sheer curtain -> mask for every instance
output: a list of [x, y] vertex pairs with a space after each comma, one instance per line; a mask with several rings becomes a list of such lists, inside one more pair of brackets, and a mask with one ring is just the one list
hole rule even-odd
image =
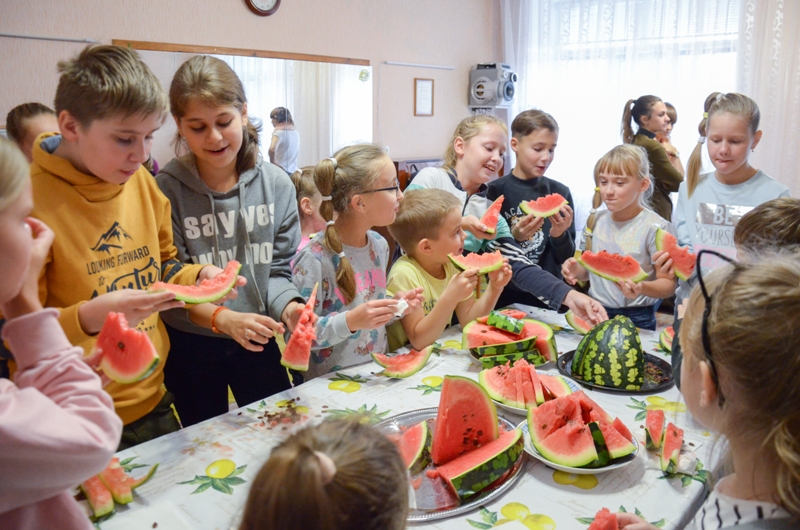
[[796, 0], [743, 0], [742, 7], [740, 41], [737, 80], [737, 89], [757, 101], [761, 112], [761, 128], [764, 132], [763, 139], [751, 157], [753, 165], [789, 187], [793, 197], [800, 195], [800, 123], [800, 3]]
[[570, 186], [576, 205], [576, 229], [582, 229], [591, 207], [594, 163], [610, 148], [621, 143], [620, 126], [625, 101], [647, 94], [654, 94], [675, 105], [679, 116], [672, 137], [685, 163], [697, 140], [697, 125], [702, 117], [704, 100], [711, 91], [733, 91], [736, 87], [736, 69], [740, 0], [501, 0], [503, 47], [507, 61], [521, 77], [511, 118], [524, 109], [539, 108], [553, 115], [560, 127], [558, 146], [548, 176]]

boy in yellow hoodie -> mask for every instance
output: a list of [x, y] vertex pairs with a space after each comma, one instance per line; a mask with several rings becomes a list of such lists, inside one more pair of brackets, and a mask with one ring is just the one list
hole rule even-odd
[[108, 312], [123, 312], [131, 325], [147, 332], [162, 359], [154, 374], [135, 384], [110, 383], [106, 388], [124, 425], [120, 450], [181, 428], [171, 408], [172, 396], [163, 386], [163, 369], [169, 349], [169, 339], [158, 312], [184, 306], [170, 293], [147, 293], [148, 287], [159, 280], [188, 286], [220, 273], [219, 267], [183, 264], [176, 259], [170, 204], [142, 164], [148, 159], [154, 134], [167, 116], [168, 101], [161, 84], [133, 50], [114, 46], [86, 47], [75, 59], [59, 63], [60, 78], [55, 103], [61, 135], [45, 133], [35, 141], [31, 170], [34, 204], [33, 216], [47, 223], [56, 234], [40, 282], [40, 296], [45, 306], [60, 309], [60, 322], [72, 344], [83, 347], [88, 355]]

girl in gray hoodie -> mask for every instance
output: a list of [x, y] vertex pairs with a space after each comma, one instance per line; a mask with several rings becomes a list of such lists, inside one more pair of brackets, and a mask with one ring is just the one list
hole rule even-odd
[[241, 406], [289, 388], [288, 374], [280, 365], [280, 352], [273, 336], [293, 328], [304, 300], [292, 282], [290, 263], [301, 238], [294, 188], [286, 172], [262, 159], [258, 145], [258, 129], [247, 116], [247, 102], [241, 81], [226, 63], [211, 56], [195, 56], [178, 68], [170, 88], [170, 108], [178, 127], [178, 147], [189, 152], [167, 164], [157, 175], [158, 186], [171, 201], [174, 241], [182, 262], [209, 263], [222, 267], [234, 259], [243, 264], [240, 274], [248, 280], [236, 297], [215, 309], [199, 306], [171, 311], [162, 315], [170, 335], [170, 358], [165, 369], [165, 383], [175, 395], [175, 405], [185, 427], [228, 411], [228, 385]]

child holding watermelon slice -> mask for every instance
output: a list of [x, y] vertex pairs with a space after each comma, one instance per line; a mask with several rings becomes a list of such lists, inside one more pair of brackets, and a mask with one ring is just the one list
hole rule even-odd
[[[713, 251], [703, 250], [698, 257], [698, 282], [689, 299], [680, 336], [685, 356], [681, 368], [682, 392], [692, 417], [707, 429], [719, 432], [727, 439], [734, 471], [718, 482], [695, 517], [691, 529], [750, 528], [749, 523], [762, 523], [751, 528], [799, 528], [800, 524], [800, 397], [797, 390], [797, 372], [800, 366], [800, 254], [790, 253], [753, 257], [752, 261], [724, 265], [710, 272], [704, 266], [707, 258], [723, 256]], [[635, 530], [656, 528], [629, 514], [618, 514], [620, 528]], [[763, 519], [775, 521], [762, 524]]]
[[[386, 240], [371, 228], [391, 225], [394, 220], [402, 197], [394, 164], [381, 148], [372, 144], [358, 144], [341, 149], [333, 157], [321, 161], [314, 169], [315, 184], [322, 195], [320, 212], [327, 225], [325, 231], [318, 233], [296, 257], [293, 268], [293, 281], [303, 295], [308, 296], [318, 282], [316, 313], [319, 317], [316, 327], [316, 340], [312, 343], [311, 363], [307, 373], [311, 379], [337, 369], [369, 361], [371, 354], [387, 352], [386, 324], [409, 313], [421, 304], [421, 288], [395, 293], [393, 298], [386, 295], [386, 270], [389, 258], [389, 249]], [[402, 298], [409, 306], [397, 316], [397, 301]]]
[[[592, 273], [574, 258], [569, 258], [563, 265], [562, 272], [565, 280], [570, 284], [590, 280], [590, 294], [602, 302], [609, 316], [625, 315], [639, 328], [656, 330], [655, 303], [674, 294], [676, 282], [669, 254], [656, 250], [656, 235], [659, 228], [674, 233], [672, 225], [647, 207], [647, 196], [651, 191], [648, 160], [643, 148], [626, 143], [612, 149], [597, 162], [594, 172], [596, 186], [592, 212], [583, 235], [584, 249], [606, 256], [602, 251], [610, 254], [605, 263], [596, 263]], [[635, 275], [629, 274], [625, 267], [631, 261], [639, 264]], [[602, 199], [608, 209], [598, 211]]]
[[57, 310], [42, 308], [38, 291], [38, 278], [54, 238], [54, 232], [41, 221], [29, 217], [33, 205], [28, 163], [23, 155], [10, 141], [0, 138], [0, 294], [0, 309], [7, 320], [2, 329], [2, 340], [7, 341], [14, 353], [17, 367], [14, 381], [0, 379], [0, 490], [0, 528], [37, 530], [42, 528], [77, 529], [89, 530], [93, 527], [71, 492], [75, 485], [104, 470], [118, 445], [122, 424], [114, 409], [112, 400], [102, 388], [100, 379], [82, 359], [83, 349], [71, 345], [59, 324]]
[[571, 288], [558, 278], [530, 261], [514, 238], [505, 219], [499, 217], [495, 233], [488, 233], [484, 224], [479, 220], [492, 203], [486, 196], [488, 182], [495, 178], [502, 165], [502, 160], [508, 140], [506, 124], [493, 115], [476, 115], [463, 119], [456, 128], [445, 154], [445, 166], [440, 168], [426, 167], [418, 173], [407, 189], [436, 188], [444, 190], [456, 196], [462, 205], [462, 227], [468, 233], [464, 245], [464, 250], [470, 252], [487, 252], [499, 251], [507, 258], [513, 272], [511, 282], [506, 290], [520, 290], [520, 298], [534, 296], [549, 309], [560, 310], [563, 304], [583, 319], [594, 324], [607, 319], [606, 311], [599, 302]]

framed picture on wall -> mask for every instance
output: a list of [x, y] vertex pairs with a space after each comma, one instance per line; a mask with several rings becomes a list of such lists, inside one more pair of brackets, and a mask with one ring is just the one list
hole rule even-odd
[[415, 78], [414, 101], [415, 101], [414, 114], [416, 116], [433, 116], [434, 112], [434, 80], [432, 79]]

